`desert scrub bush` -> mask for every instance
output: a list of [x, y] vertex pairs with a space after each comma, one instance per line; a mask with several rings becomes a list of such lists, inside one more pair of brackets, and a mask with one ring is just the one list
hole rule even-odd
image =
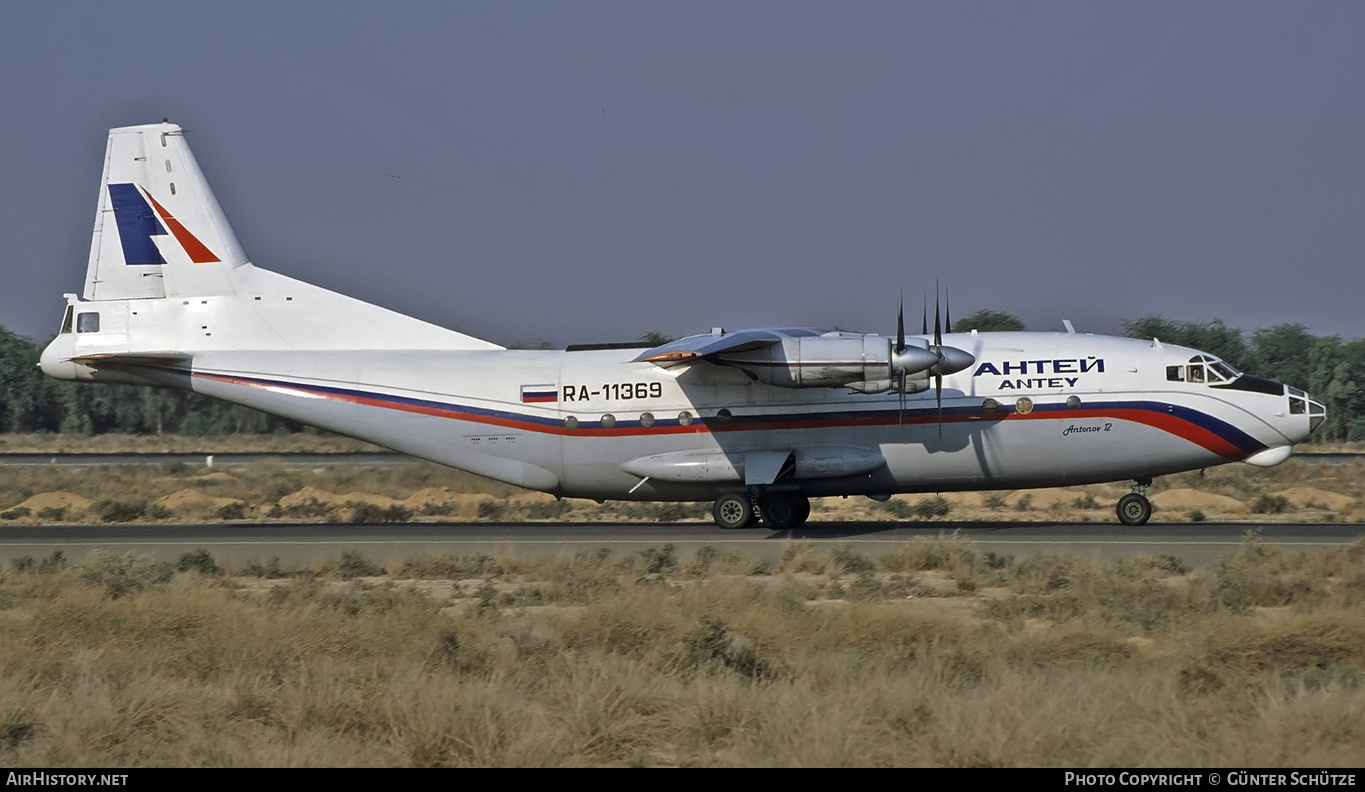
[[40, 732], [40, 727], [36, 719], [31, 713], [16, 709], [10, 711], [4, 722], [0, 727], [0, 749], [15, 750], [23, 743], [38, 736]]
[[345, 550], [342, 554], [336, 570], [341, 579], [353, 579], [359, 577], [371, 577], [383, 574], [383, 569], [370, 562], [359, 550]]
[[698, 626], [684, 635], [682, 641], [684, 649], [679, 665], [687, 671], [707, 668], [732, 672], [753, 681], [769, 681], [777, 678], [777, 674], [773, 667], [757, 655], [752, 641], [733, 631], [719, 618], [709, 616], [703, 618]]
[[217, 512], [217, 518], [224, 520], [237, 520], [244, 519], [249, 505], [242, 501], [235, 501], [221, 507]]
[[1205, 514], [1202, 510], [1194, 509], [1189, 512], [1189, 518], [1191, 522], [1202, 522], [1207, 519]]
[[1074, 508], [1085, 510], [1093, 510], [1102, 508], [1093, 495], [1088, 493], [1075, 499], [1072, 504]]
[[278, 557], [272, 557], [264, 562], [256, 559], [251, 559], [247, 561], [241, 572], [243, 576], [271, 579], [279, 579], [294, 576], [294, 573], [283, 568]]
[[339, 587], [321, 588], [313, 599], [320, 611], [331, 611], [354, 617], [364, 614], [388, 614], [402, 609], [423, 616], [431, 616], [439, 613], [439, 606], [429, 597], [411, 588], [394, 586], [391, 581], [379, 586], [358, 582]]
[[[1002, 560], [996, 566], [986, 563], [986, 556], [971, 550], [966, 541], [943, 535], [934, 539], [919, 539], [908, 542], [880, 557], [879, 564], [883, 570], [891, 572], [910, 572], [936, 570], [943, 570], [951, 572], [974, 570], [979, 566], [989, 569], [999, 569], [1005, 565]], [[993, 560], [1000, 559], [993, 554], [986, 554]]]
[[707, 544], [702, 546], [694, 553], [687, 566], [687, 572], [696, 576], [704, 576], [709, 572], [711, 564], [722, 557], [722, 553], [712, 545]]
[[656, 548], [652, 546], [639, 553], [644, 565], [644, 573], [649, 574], [665, 574], [677, 568], [678, 563], [675, 546], [671, 543], [667, 543], [661, 548]]
[[176, 564], [176, 571], [183, 572], [193, 571], [203, 575], [221, 575], [223, 571], [214, 558], [206, 549], [201, 548], [194, 551], [186, 552], [181, 555]]
[[1248, 536], [1236, 551], [1218, 558], [1198, 580], [1196, 590], [1203, 599], [1205, 611], [1212, 612], [1227, 611], [1240, 614], [1252, 607], [1282, 606], [1324, 597], [1330, 582], [1322, 575], [1304, 568], [1286, 568], [1280, 548], [1263, 543], [1253, 536]]
[[868, 556], [858, 552], [850, 546], [840, 546], [831, 552], [830, 559], [831, 564], [835, 569], [844, 574], [858, 574], [870, 572], [876, 568], [876, 562]]
[[31, 510], [26, 507], [18, 507], [0, 512], [0, 519], [9, 520], [15, 520], [25, 518], [31, 515]]
[[58, 522], [65, 521], [68, 511], [67, 507], [45, 507], [38, 512], [38, 517], [43, 520]]
[[915, 514], [913, 505], [905, 501], [894, 498], [888, 500], [876, 503], [872, 507], [874, 511], [878, 511], [887, 513], [898, 519], [908, 519]]
[[109, 499], [98, 502], [94, 508], [102, 522], [130, 522], [146, 519], [169, 519], [172, 515], [170, 511], [159, 504], [149, 504], [146, 500], [130, 501], [121, 501]]
[[825, 573], [830, 564], [829, 554], [824, 551], [817, 549], [815, 544], [809, 541], [787, 542], [780, 555], [777, 571], [819, 575]]
[[931, 498], [922, 499], [914, 504], [913, 509], [915, 516], [925, 519], [947, 516], [951, 510], [951, 504], [941, 496], [937, 495]]
[[335, 518], [335, 509], [330, 505], [322, 503], [315, 498], [310, 498], [306, 501], [283, 507], [278, 501], [271, 508], [269, 515], [276, 518], [281, 517], [330, 520]]
[[133, 592], [138, 592], [167, 582], [171, 579], [174, 569], [170, 564], [145, 557], [131, 554], [118, 555], [100, 552], [80, 564], [80, 578], [90, 585], [103, 588], [109, 599], [117, 599]]
[[983, 501], [985, 507], [993, 511], [997, 511], [1006, 507], [1007, 503], [1005, 496], [998, 492], [991, 492], [986, 494]]
[[1284, 496], [1278, 495], [1262, 494], [1250, 504], [1250, 508], [1253, 513], [1260, 514], [1279, 514], [1288, 510], [1290, 505], [1288, 499]]
[[37, 572], [45, 574], [53, 574], [62, 570], [68, 566], [68, 560], [62, 550], [55, 550], [50, 554], [39, 562], [37, 566]]
[[498, 559], [486, 554], [477, 554], [464, 556], [446, 555], [423, 555], [405, 562], [398, 572], [398, 576], [405, 578], [458, 580], [473, 577], [500, 577], [506, 574], [506, 568]]
[[362, 502], [351, 504], [352, 511], [349, 517], [350, 523], [359, 524], [397, 522], [405, 522], [411, 519], [413, 514], [412, 510], [399, 504], [383, 507], [372, 503]]
[[477, 516], [478, 520], [499, 521], [508, 518], [509, 505], [506, 501], [498, 500], [488, 500], [479, 503], [477, 510]]
[[619, 593], [622, 589], [621, 574], [614, 566], [606, 564], [609, 552], [591, 554], [583, 551], [568, 559], [559, 556], [551, 562], [547, 575], [548, 579], [541, 588], [543, 600], [550, 604], [582, 604]]
[[745, 554], [734, 550], [723, 552], [710, 545], [702, 545], [684, 565], [686, 574], [696, 577], [719, 576], [762, 576], [770, 573], [770, 564], [766, 560]]

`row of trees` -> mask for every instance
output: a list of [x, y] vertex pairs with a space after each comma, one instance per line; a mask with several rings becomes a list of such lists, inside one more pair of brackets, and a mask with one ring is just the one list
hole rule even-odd
[[[300, 424], [185, 392], [121, 386], [79, 384], [50, 380], [37, 369], [40, 346], [0, 326], [0, 432], [143, 433], [215, 434], [299, 431]], [[1365, 338], [1346, 342], [1335, 336], [1313, 337], [1302, 324], [1284, 324], [1244, 333], [1219, 321], [1189, 322], [1147, 317], [1124, 322], [1125, 335], [1136, 338], [1158, 338], [1163, 342], [1191, 347], [1217, 356], [1240, 369], [1299, 387], [1327, 403], [1329, 417], [1314, 438], [1321, 441], [1365, 440], [1365, 395], [1356, 383], [1365, 382]], [[980, 311], [953, 324], [956, 331], [1024, 330], [1026, 326], [1016, 317], [999, 311]]]

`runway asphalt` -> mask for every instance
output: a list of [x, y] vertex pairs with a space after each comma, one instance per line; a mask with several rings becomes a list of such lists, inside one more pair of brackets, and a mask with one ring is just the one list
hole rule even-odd
[[343, 551], [357, 550], [377, 563], [409, 558], [424, 554], [513, 554], [537, 556], [608, 548], [623, 555], [672, 543], [683, 558], [707, 544], [723, 551], [736, 550], [774, 562], [791, 541], [807, 541], [831, 547], [846, 546], [875, 557], [914, 539], [956, 534], [978, 551], [1012, 555], [1052, 553], [1111, 559], [1125, 556], [1170, 554], [1195, 567], [1209, 564], [1220, 555], [1233, 551], [1249, 531], [1289, 552], [1318, 550], [1344, 545], [1365, 537], [1365, 523], [1152, 523], [1137, 529], [1114, 523], [990, 522], [820, 522], [789, 531], [758, 529], [724, 531], [708, 523], [533, 523], [298, 524], [294, 523], [235, 523], [192, 525], [11, 526], [0, 529], [0, 559], [9, 560], [24, 556], [43, 557], [58, 549], [75, 561], [97, 551], [143, 554], [171, 561], [188, 551], [205, 548], [222, 562], [237, 565], [274, 557], [291, 564], [338, 558]]

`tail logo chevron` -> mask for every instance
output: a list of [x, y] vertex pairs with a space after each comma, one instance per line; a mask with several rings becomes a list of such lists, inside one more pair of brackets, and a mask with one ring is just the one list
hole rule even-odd
[[194, 263], [213, 263], [221, 260], [216, 255], [148, 193], [139, 186], [131, 183], [108, 184], [108, 187], [126, 265], [157, 265], [166, 263], [151, 237], [167, 235], [167, 227]]

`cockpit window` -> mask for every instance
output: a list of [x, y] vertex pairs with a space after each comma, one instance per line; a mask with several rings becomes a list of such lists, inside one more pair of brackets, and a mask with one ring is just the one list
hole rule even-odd
[[67, 306], [62, 322], [60, 333], [68, 333], [72, 332], [73, 326], [74, 306]]
[[100, 315], [96, 312], [85, 312], [76, 315], [76, 329], [77, 333], [98, 333], [100, 328]]
[[1236, 369], [1217, 359], [1207, 355], [1196, 355], [1190, 358], [1187, 365], [1167, 367], [1167, 381], [1187, 381], [1193, 383], [1223, 383], [1238, 379], [1242, 375]]

